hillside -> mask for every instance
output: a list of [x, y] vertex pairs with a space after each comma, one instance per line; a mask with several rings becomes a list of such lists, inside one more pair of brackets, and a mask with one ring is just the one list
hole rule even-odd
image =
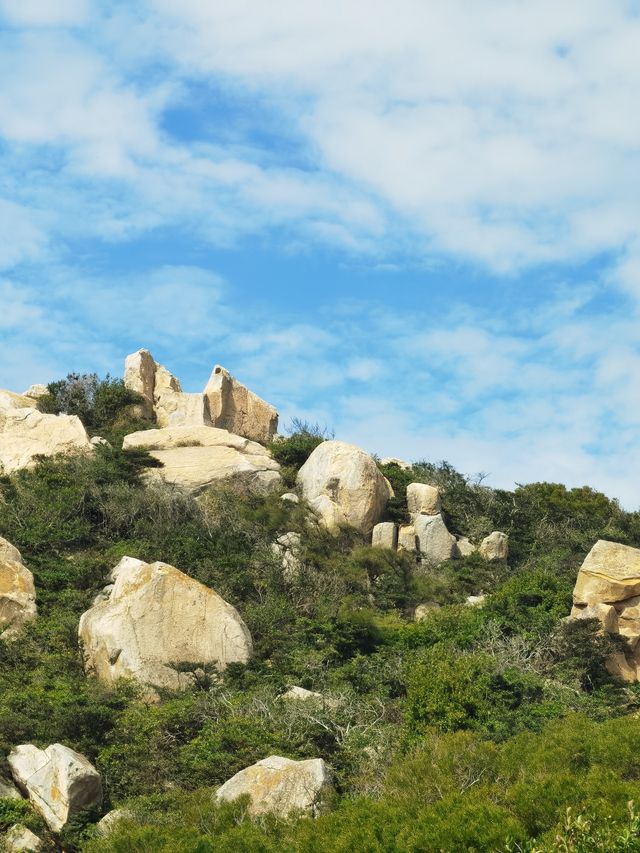
[[[132, 851], [324, 851], [640, 851], [640, 760], [640, 699], [635, 658], [640, 626], [640, 516], [588, 487], [573, 489], [547, 482], [495, 490], [439, 461], [379, 460], [315, 425], [296, 421], [278, 435], [278, 413], [218, 365], [202, 393], [184, 393], [177, 378], [142, 349], [127, 358], [123, 380], [78, 374], [22, 393], [0, 392], [0, 828], [6, 850]], [[19, 846], [18, 836], [28, 830], [35, 837]]]

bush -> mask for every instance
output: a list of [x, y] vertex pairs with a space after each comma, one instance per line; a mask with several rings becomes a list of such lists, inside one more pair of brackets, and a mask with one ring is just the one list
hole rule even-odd
[[287, 437], [279, 437], [274, 441], [270, 443], [269, 448], [274, 458], [283, 466], [297, 472], [306, 461], [316, 447], [324, 441], [333, 437], [332, 433], [317, 424], [312, 424], [294, 418], [289, 428]]

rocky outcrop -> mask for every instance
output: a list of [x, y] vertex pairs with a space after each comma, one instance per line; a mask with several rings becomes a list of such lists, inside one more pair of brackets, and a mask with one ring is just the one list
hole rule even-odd
[[277, 430], [278, 422], [278, 413], [275, 408], [252, 392], [236, 379], [223, 366], [215, 365], [204, 391], [207, 402], [212, 425], [255, 441], [266, 443], [272, 440]]
[[152, 689], [184, 690], [194, 685], [198, 670], [212, 665], [221, 670], [230, 662], [247, 662], [252, 652], [251, 638], [247, 628], [237, 611], [214, 591], [184, 574], [174, 567], [160, 562], [149, 564], [130, 558], [124, 558], [112, 572], [113, 586], [108, 588], [105, 599], [95, 601], [93, 607], [82, 615], [79, 627], [79, 636], [87, 671], [93, 673], [103, 682], [111, 684], [122, 678], [130, 678]]
[[499, 531], [495, 531], [483, 539], [478, 549], [481, 556], [485, 559], [491, 561], [506, 561], [508, 556], [508, 535]]
[[155, 417], [155, 406], [157, 398], [164, 392], [170, 391], [177, 392], [181, 391], [179, 380], [171, 374], [161, 365], [156, 362], [150, 352], [145, 349], [141, 349], [127, 356], [125, 360], [124, 383], [128, 389], [138, 394], [143, 398], [139, 406], [138, 414], [151, 420]]
[[262, 445], [221, 429], [203, 426], [196, 427], [180, 426], [160, 429], [145, 430], [126, 436], [123, 443], [124, 449], [135, 448], [145, 449], [162, 464], [161, 468], [149, 470], [148, 478], [165, 480], [196, 493], [200, 492], [216, 482], [225, 481], [236, 483], [261, 493], [268, 492], [280, 484], [279, 465]]
[[417, 544], [415, 527], [412, 525], [403, 525], [399, 527], [398, 534], [398, 551], [410, 553], [415, 553], [417, 550]]
[[407, 507], [410, 515], [420, 514], [433, 515], [440, 513], [441, 509], [441, 505], [439, 489], [436, 487], [422, 483], [413, 483], [407, 486]]
[[413, 521], [419, 550], [423, 563], [431, 566], [435, 566], [456, 556], [456, 538], [447, 530], [442, 514], [432, 515], [419, 514], [414, 517]]
[[155, 408], [156, 421], [160, 428], [175, 426], [212, 426], [206, 399], [202, 394], [178, 392], [171, 390], [167, 390], [159, 395], [156, 399]]
[[[0, 403], [0, 471], [7, 473], [34, 466], [38, 455], [49, 456], [82, 452], [93, 452], [87, 433], [77, 416], [44, 414], [34, 408], [35, 403], [33, 399], [20, 397], [9, 392], [1, 392]], [[28, 405], [22, 405], [19, 400], [28, 400]]]
[[472, 543], [467, 537], [456, 535], [456, 546], [457, 556], [466, 557], [474, 553], [478, 550], [477, 546]]
[[44, 848], [43, 841], [26, 827], [20, 824], [13, 824], [2, 839], [3, 849], [6, 853], [40, 853]]
[[627, 648], [611, 658], [608, 664], [610, 671], [627, 681], [639, 681], [640, 675], [640, 549], [599, 539], [586, 557], [579, 571], [573, 593], [574, 605], [571, 614], [571, 618], [597, 618], [605, 631], [621, 635], [626, 638]]
[[24, 565], [19, 551], [10, 543], [0, 536], [0, 636], [6, 639], [18, 633], [25, 623], [35, 618], [37, 613], [35, 589], [33, 575]]
[[27, 408], [27, 409], [36, 407], [36, 402], [34, 398], [26, 394], [22, 395], [14, 393], [8, 390], [0, 389], [0, 412], [4, 411]]
[[270, 813], [282, 818], [299, 813], [315, 816], [322, 811], [323, 802], [332, 789], [330, 775], [324, 761], [318, 758], [299, 761], [295, 761], [278, 756], [271, 756], [239, 772], [220, 787], [216, 795], [219, 800], [232, 801], [243, 795], [249, 795], [249, 811], [252, 816]]
[[298, 473], [298, 483], [306, 500], [319, 517], [320, 523], [332, 532], [343, 526], [350, 526], [363, 533], [370, 534], [374, 526], [380, 521], [388, 500], [394, 494], [390, 484], [381, 473], [372, 457], [359, 448], [340, 441], [332, 440], [321, 443], [311, 454]]
[[393, 550], [396, 550], [398, 546], [398, 528], [396, 524], [392, 522], [381, 522], [374, 526], [372, 533], [372, 546]]
[[296, 579], [300, 572], [302, 565], [300, 557], [301, 543], [301, 537], [299, 533], [292, 531], [279, 536], [272, 545], [272, 552], [276, 558], [280, 561], [283, 571], [283, 576], [286, 581], [292, 581]]
[[84, 756], [61, 744], [54, 744], [42, 750], [30, 743], [16, 747], [9, 755], [8, 762], [14, 779], [19, 788], [26, 794], [34, 807], [54, 832], [59, 832], [72, 815], [102, 802], [102, 785], [99, 773]]
[[36, 400], [49, 394], [49, 391], [47, 386], [43, 384], [32, 384], [24, 393], [23, 391], [23, 396]]

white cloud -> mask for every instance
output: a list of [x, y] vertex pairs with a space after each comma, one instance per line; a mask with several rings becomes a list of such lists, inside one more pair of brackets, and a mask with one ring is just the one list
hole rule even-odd
[[12, 24], [27, 26], [77, 25], [85, 21], [88, 16], [89, 10], [88, 0], [54, 0], [50, 2], [46, 0], [0, 0], [0, 16], [4, 16]]

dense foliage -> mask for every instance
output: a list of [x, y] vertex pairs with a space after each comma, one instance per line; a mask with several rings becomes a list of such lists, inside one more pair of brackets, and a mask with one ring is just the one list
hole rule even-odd
[[[512, 552], [508, 567], [491, 565], [476, 554], [426, 572], [405, 555], [370, 548], [353, 532], [334, 539], [306, 523], [304, 506], [219, 488], [196, 500], [168, 486], [144, 484], [146, 456], [123, 451], [101, 446], [94, 456], [42, 461], [35, 469], [0, 479], [0, 534], [17, 545], [35, 576], [40, 616], [16, 642], [0, 642], [0, 748], [5, 756], [14, 744], [64, 742], [88, 756], [104, 776], [106, 809], [126, 805], [131, 815], [110, 838], [95, 838], [90, 814], [65, 828], [64, 849], [95, 851], [409, 851], [470, 850], [533, 851], [640, 850], [639, 820], [628, 803], [640, 797], [638, 689], [612, 681], [603, 664], [615, 645], [593, 622], [566, 623], [577, 567], [598, 537], [640, 546], [640, 519], [597, 492], [544, 483], [521, 486], [512, 492], [490, 489], [455, 472], [449, 465], [385, 466], [398, 496], [389, 513], [400, 521], [406, 512], [406, 484], [418, 480], [440, 485], [449, 528], [477, 540], [495, 528], [509, 533]], [[221, 679], [210, 672], [193, 693], [164, 696], [160, 704], [145, 704], [131, 684], [108, 690], [83, 674], [77, 642], [78, 618], [105, 583], [109, 569], [125, 554], [148, 560], [164, 560], [215, 589], [239, 609], [254, 638], [255, 656], [247, 666], [232, 665]], [[270, 754], [325, 758], [334, 772], [337, 794], [329, 812], [315, 821], [249, 820], [242, 803], [216, 807], [211, 790], [240, 769]], [[79, 397], [64, 398], [57, 382], [50, 389], [58, 410], [75, 411], [96, 428], [114, 430], [131, 401], [116, 384], [100, 385], [81, 377]], [[287, 530], [302, 534], [301, 570], [287, 583], [270, 543]], [[297, 470], [323, 436], [307, 428], [274, 445], [283, 463]], [[19, 820], [46, 836], [42, 823], [23, 804], [0, 799], [0, 830]], [[294, 683], [336, 699], [320, 707], [282, 701], [280, 694]], [[466, 596], [482, 592], [487, 596], [484, 607], [467, 607]], [[424, 601], [433, 605], [421, 622], [412, 619], [415, 606]]]

